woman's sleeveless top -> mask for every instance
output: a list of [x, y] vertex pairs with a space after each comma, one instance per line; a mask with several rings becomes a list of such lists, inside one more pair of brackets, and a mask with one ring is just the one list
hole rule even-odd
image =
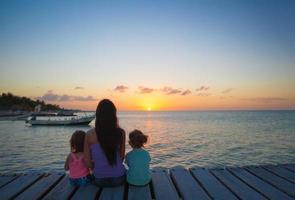
[[93, 162], [94, 162], [94, 168], [93, 172], [95, 177], [98, 178], [104, 178], [119, 177], [124, 175], [125, 173], [125, 168], [122, 160], [118, 151], [116, 158], [116, 164], [112, 166], [109, 164], [106, 156], [104, 152], [99, 143], [94, 143], [96, 144], [91, 144], [90, 148]]

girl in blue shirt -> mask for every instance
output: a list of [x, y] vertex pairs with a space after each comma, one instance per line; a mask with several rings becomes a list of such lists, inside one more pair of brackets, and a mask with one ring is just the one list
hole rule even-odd
[[129, 169], [128, 168], [127, 175], [127, 182], [132, 185], [138, 186], [142, 186], [146, 185], [150, 182], [151, 178], [151, 176], [149, 168], [149, 164], [151, 160], [151, 158], [149, 154], [149, 152], [142, 148], [145, 146], [143, 145], [147, 143], [148, 136], [144, 134], [141, 131], [137, 130], [133, 130], [129, 135], [129, 143], [132, 148], [132, 150], [126, 154], [125, 161]]

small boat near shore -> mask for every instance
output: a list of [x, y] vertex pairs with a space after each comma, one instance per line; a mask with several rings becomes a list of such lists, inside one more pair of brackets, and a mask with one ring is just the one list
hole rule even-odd
[[93, 115], [89, 116], [79, 116], [68, 118], [64, 118], [60, 119], [48, 117], [47, 119], [37, 119], [36, 115], [32, 117], [27, 120], [26, 119], [26, 123], [31, 125], [34, 126], [41, 126], [39, 125], [48, 126], [64, 126], [83, 125], [87, 125], [96, 117]]
[[0, 117], [0, 121], [25, 121], [30, 115], [31, 117], [31, 113], [25, 113], [21, 114], [17, 114], [5, 115], [1, 115]]

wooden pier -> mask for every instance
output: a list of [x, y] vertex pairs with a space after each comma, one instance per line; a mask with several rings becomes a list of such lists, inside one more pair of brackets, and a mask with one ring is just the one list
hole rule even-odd
[[208, 200], [212, 199], [229, 200], [262, 200], [266, 199], [277, 200], [295, 200], [295, 164], [285, 164], [283, 165], [251, 166], [239, 168], [218, 168], [208, 169], [196, 167], [188, 170], [181, 167], [177, 167], [169, 169], [152, 169], [152, 181], [148, 186], [142, 187], [136, 187], [127, 185], [113, 188], [102, 188], [92, 185], [84, 187], [74, 187], [69, 184], [68, 177], [64, 174], [55, 173], [47, 174], [28, 174], [0, 175], [0, 200], [13, 199], [26, 199], [24, 200], [44, 199], [48, 200], [55, 199], [77, 199], [86, 200], [90, 199], [109, 200], [121, 200], [125, 199], [132, 200], [144, 200], [148, 199], [165, 200], [177, 200], [181, 199], [188, 200]]

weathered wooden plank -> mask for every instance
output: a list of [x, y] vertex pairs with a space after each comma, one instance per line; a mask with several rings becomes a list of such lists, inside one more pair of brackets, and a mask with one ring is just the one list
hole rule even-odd
[[133, 186], [129, 185], [128, 194], [128, 200], [139, 200], [137, 199], [144, 200], [150, 200], [152, 199], [150, 191], [150, 189], [149, 185], [148, 185], [141, 187]]
[[9, 199], [16, 196], [21, 192], [28, 187], [38, 179], [41, 175], [39, 174], [31, 174], [29, 175], [23, 175], [15, 180], [6, 185], [0, 189], [1, 199], [3, 200], [5, 199]]
[[212, 170], [209, 170], [222, 182], [233, 192], [241, 199], [243, 199], [247, 200], [249, 199], [254, 200], [258, 200], [267, 199], [251, 188], [243, 182], [228, 172], [227, 170], [223, 169], [216, 169]]
[[179, 196], [167, 171], [168, 170], [160, 169], [155, 169], [153, 170], [152, 171], [152, 183], [154, 191], [155, 198], [158, 200], [167, 200], [165, 199], [174, 200], [178, 200], [179, 198]]
[[53, 174], [51, 175], [43, 176], [43, 177], [27, 189], [15, 198], [17, 199], [15, 200], [25, 200], [29, 199], [31, 200], [38, 199], [48, 191], [49, 191], [54, 184], [60, 179], [62, 175], [58, 174]]
[[279, 176], [292, 182], [293, 183], [295, 183], [295, 172], [293, 172], [284, 168], [280, 166], [265, 166], [266, 169]]
[[295, 164], [285, 164], [281, 166], [293, 172], [295, 172]]
[[61, 200], [68, 199], [74, 191], [77, 188], [71, 185], [70, 185], [68, 176], [64, 176], [52, 190], [46, 195], [44, 199], [47, 200]]
[[176, 185], [181, 195], [181, 196], [184, 200], [197, 199], [210, 199], [208, 195], [206, 193], [192, 176], [189, 172], [189, 171], [185, 169], [182, 167], [175, 167], [177, 168], [173, 168], [170, 170], [172, 178]]
[[13, 180], [17, 178], [17, 176], [13, 175], [10, 175], [6, 176], [0, 176], [0, 188], [7, 184]]
[[248, 170], [252, 173], [269, 183], [273, 185], [293, 197], [295, 197], [295, 184], [291, 183], [276, 175], [260, 167], [247, 167], [247, 171]]
[[237, 197], [229, 190], [219, 181], [206, 169], [202, 168], [192, 168], [191, 171], [193, 175], [203, 186], [208, 192], [210, 196], [214, 199], [225, 200], [237, 200]]
[[266, 196], [270, 199], [275, 200], [280, 200], [284, 199], [285, 200], [289, 200], [293, 199], [283, 192], [282, 192], [276, 188], [259, 178], [250, 173], [244, 169], [242, 168], [230, 168], [229, 170], [235, 175], [241, 179], [245, 182], [252, 187], [256, 189], [260, 192]]
[[99, 191], [99, 187], [98, 187], [94, 185], [89, 185], [85, 186], [80, 186], [76, 192], [74, 194], [71, 199], [74, 200], [79, 200], [83, 199], [88, 200], [94, 200], [97, 195], [98, 191]]
[[119, 187], [103, 188], [103, 189], [99, 198], [99, 200], [123, 200], [124, 196], [124, 186], [117, 186]]

